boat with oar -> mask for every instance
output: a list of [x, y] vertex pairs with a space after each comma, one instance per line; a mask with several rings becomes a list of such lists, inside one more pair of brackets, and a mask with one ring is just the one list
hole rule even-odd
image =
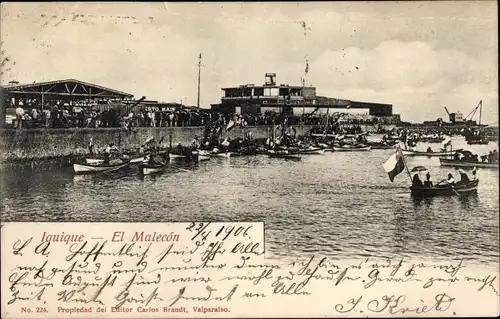
[[371, 150], [371, 146], [361, 145], [352, 145], [347, 144], [343, 145], [337, 145], [333, 147], [333, 150], [336, 152], [342, 152], [351, 151], [349, 152], [356, 151], [369, 151]]
[[458, 160], [447, 158], [439, 158], [441, 166], [460, 167], [464, 167], [471, 168], [475, 167], [482, 168], [499, 168], [499, 164], [498, 162], [494, 163], [488, 162], [475, 161], [465, 160]]
[[437, 152], [430, 151], [432, 152], [426, 151], [404, 150], [402, 150], [402, 153], [406, 156], [418, 156], [437, 157], [452, 156], [454, 155], [456, 151], [460, 151], [462, 149], [458, 149], [460, 150], [448, 151], [441, 150]]
[[477, 179], [463, 183], [458, 183], [454, 185], [446, 184], [447, 183], [441, 184], [439, 183], [434, 186], [422, 186], [412, 185], [410, 188], [412, 196], [417, 197], [425, 197], [444, 196], [461, 195], [468, 194], [476, 192], [479, 180]]
[[[416, 166], [410, 171], [406, 163], [403, 152], [400, 147], [397, 147], [395, 153], [382, 165], [384, 169], [388, 174], [390, 180], [394, 183], [394, 178], [406, 169], [411, 183], [410, 190], [411, 196], [420, 198], [427, 197], [442, 196], [455, 195], [459, 196], [465, 194], [476, 192], [479, 181], [476, 177], [476, 169], [473, 170], [474, 179], [470, 180], [466, 173], [460, 170], [459, 171], [461, 178], [457, 183], [449, 173], [448, 180], [443, 180], [434, 185], [431, 180], [431, 175], [425, 167], [421, 166]], [[422, 173], [427, 171], [426, 178], [428, 179], [423, 182], [420, 178], [420, 173]]]
[[107, 172], [116, 171], [128, 167], [130, 164], [130, 160], [126, 159], [116, 159], [111, 161], [107, 164], [102, 163], [96, 164], [73, 164], [73, 169], [76, 174], [86, 174], [103, 173]]

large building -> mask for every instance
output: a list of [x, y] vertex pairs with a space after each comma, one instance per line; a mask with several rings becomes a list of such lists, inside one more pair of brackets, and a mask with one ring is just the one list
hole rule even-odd
[[332, 98], [316, 95], [316, 87], [296, 86], [276, 83], [276, 73], [265, 73], [265, 85], [257, 85], [249, 84], [236, 87], [222, 88], [221, 104], [212, 104], [212, 110], [219, 110], [224, 112], [239, 113], [264, 113], [267, 111], [274, 111], [281, 112], [282, 110], [289, 115], [300, 115], [304, 113], [316, 112], [321, 109], [368, 109], [369, 115], [383, 117], [389, 117], [393, 116], [391, 104], [384, 104]]

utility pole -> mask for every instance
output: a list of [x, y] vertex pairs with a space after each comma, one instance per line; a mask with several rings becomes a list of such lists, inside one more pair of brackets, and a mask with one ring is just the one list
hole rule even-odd
[[200, 104], [200, 89], [201, 71], [201, 61], [202, 57], [201, 52], [199, 56], [198, 71], [198, 86], [197, 103], [197, 109], [199, 112]]

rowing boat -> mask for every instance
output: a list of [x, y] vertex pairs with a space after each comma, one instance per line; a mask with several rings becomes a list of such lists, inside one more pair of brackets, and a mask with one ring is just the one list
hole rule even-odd
[[131, 160], [125, 159], [121, 159], [116, 161], [112, 161], [108, 164], [73, 164], [73, 167], [75, 174], [84, 174], [101, 173], [115, 171], [129, 166]]
[[414, 185], [410, 187], [412, 197], [425, 197], [444, 196], [469, 194], [477, 191], [478, 181], [480, 180], [476, 179], [463, 184], [457, 184], [453, 186], [445, 184], [446, 185], [426, 186], [418, 186]]
[[165, 171], [166, 167], [166, 165], [165, 164], [157, 163], [155, 164], [140, 164], [139, 166], [140, 172], [144, 175], [148, 175], [160, 173]]
[[346, 146], [334, 146], [333, 149], [335, 152], [350, 151], [369, 151], [371, 150], [371, 146], [350, 146], [344, 145]]
[[461, 150], [448, 151], [442, 152], [444, 151], [436, 152], [426, 152], [418, 151], [402, 150], [403, 155], [408, 156], [420, 156], [435, 157], [448, 156], [452, 156], [454, 155], [456, 151], [460, 151]]
[[444, 158], [440, 158], [439, 161], [440, 159], [441, 166], [462, 167], [468, 167], [473, 168], [471, 167], [488, 168], [497, 168], [499, 167], [499, 163], [479, 162], [475, 162], [459, 160], [456, 160]]

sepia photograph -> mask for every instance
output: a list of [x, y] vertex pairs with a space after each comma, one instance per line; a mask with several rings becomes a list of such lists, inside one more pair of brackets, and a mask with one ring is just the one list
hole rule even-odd
[[[49, 223], [61, 228], [74, 223], [86, 223], [81, 232], [115, 223], [206, 223], [262, 223], [262, 258], [282, 262], [323, 259], [320, 263], [379, 259], [394, 267], [398, 262], [451, 263], [490, 271], [485, 279], [459, 278], [460, 284], [482, 283], [471, 291], [498, 300], [500, 244], [499, 237], [498, 22], [497, 1], [419, 1], [341, 2], [121, 2], [47, 2], [31, 3], [11, 2], [1, 3], [0, 195], [1, 225]], [[446, 302], [452, 305], [453, 286], [443, 284], [448, 295], [436, 295], [433, 315], [461, 315], [438, 309]], [[155, 229], [154, 235], [135, 233], [133, 241], [172, 241], [176, 231], [158, 237]], [[36, 237], [42, 242], [71, 242], [72, 238], [42, 230]], [[253, 314], [235, 302], [229, 314], [213, 311], [225, 317]], [[275, 317], [291, 314], [261, 309], [254, 314]], [[346, 305], [318, 315], [341, 315]], [[483, 307], [498, 316], [499, 302]], [[308, 316], [308, 306], [302, 305], [297, 316]], [[361, 316], [381, 315], [368, 309]], [[69, 315], [62, 310], [56, 310], [58, 316]], [[93, 318], [110, 316], [94, 313]]]

